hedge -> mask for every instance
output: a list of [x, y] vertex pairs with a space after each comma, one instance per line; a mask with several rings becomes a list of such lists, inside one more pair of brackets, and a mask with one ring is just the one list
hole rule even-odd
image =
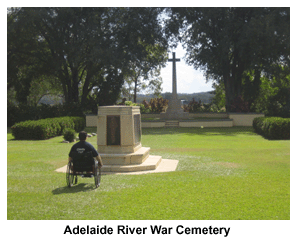
[[42, 119], [34, 121], [26, 121], [17, 123], [11, 127], [12, 133], [15, 139], [22, 140], [42, 140], [57, 136], [62, 135], [65, 129], [69, 128], [73, 129], [78, 132], [84, 129], [85, 125], [85, 118], [81, 117], [60, 117], [58, 118], [52, 118]]
[[289, 140], [290, 138], [290, 118], [272, 117], [258, 117], [253, 120], [253, 127], [257, 133], [265, 137], [266, 138], [273, 140]]

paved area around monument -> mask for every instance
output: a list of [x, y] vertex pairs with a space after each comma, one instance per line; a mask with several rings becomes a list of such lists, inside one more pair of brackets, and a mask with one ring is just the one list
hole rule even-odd
[[[135, 175], [151, 173], [152, 173], [171, 172], [176, 170], [179, 160], [162, 159], [161, 163], [158, 166], [155, 170], [142, 171], [138, 172], [103, 172], [102, 175], [108, 175], [112, 174], [123, 175]], [[67, 165], [64, 166], [56, 170], [58, 172], [66, 173]]]

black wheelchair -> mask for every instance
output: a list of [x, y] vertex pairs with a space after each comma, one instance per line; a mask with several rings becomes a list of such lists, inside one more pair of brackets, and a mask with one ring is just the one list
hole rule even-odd
[[94, 177], [95, 184], [96, 188], [99, 187], [100, 183], [101, 175], [101, 171], [99, 166], [97, 160], [95, 160], [91, 152], [82, 153], [72, 152], [71, 151], [70, 156], [73, 159], [68, 163], [67, 167], [66, 176], [66, 180], [68, 187], [71, 187], [78, 182], [78, 176], [91, 178]]

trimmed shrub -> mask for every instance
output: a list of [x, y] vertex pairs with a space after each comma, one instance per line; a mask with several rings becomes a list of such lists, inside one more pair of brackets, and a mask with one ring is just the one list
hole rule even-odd
[[86, 124], [86, 120], [84, 116], [84, 118], [80, 117], [71, 117], [73, 122], [74, 122], [74, 128], [76, 132], [82, 131], [85, 128]]
[[12, 135], [16, 138], [14, 139], [27, 140], [40, 140], [47, 139], [51, 137], [56, 135], [56, 127], [52, 126], [50, 122], [43, 120], [39, 120], [37, 121], [27, 121], [18, 123], [13, 126], [12, 125], [11, 131], [12, 129]]
[[50, 118], [33, 121], [29, 121], [21, 122], [16, 124], [11, 127], [12, 133], [15, 139], [24, 140], [42, 140], [57, 136], [62, 135], [67, 128], [73, 129], [78, 132], [84, 129], [85, 125], [85, 118], [81, 117], [62, 117], [58, 118]]
[[62, 135], [63, 134], [65, 129], [69, 128], [71, 129], [75, 129], [75, 122], [70, 118], [72, 117], [61, 117], [59, 118], [53, 118], [53, 120], [57, 120], [59, 124], [61, 127], [59, 134], [60, 135]]
[[272, 117], [258, 117], [253, 120], [253, 127], [257, 133], [265, 137], [266, 138], [273, 140], [289, 140], [290, 138], [290, 118]]
[[253, 127], [256, 133], [257, 133], [261, 135], [262, 135], [263, 131], [262, 132], [263, 122], [266, 117], [258, 117], [254, 119], [253, 122]]
[[168, 104], [169, 100], [165, 99], [164, 100], [161, 96], [160, 98], [152, 98], [149, 103], [150, 108], [152, 113], [160, 113], [165, 111], [168, 106]]
[[63, 136], [66, 141], [73, 142], [76, 137], [76, 135], [75, 137], [76, 133], [74, 129], [73, 129], [68, 128], [64, 130], [64, 134]]

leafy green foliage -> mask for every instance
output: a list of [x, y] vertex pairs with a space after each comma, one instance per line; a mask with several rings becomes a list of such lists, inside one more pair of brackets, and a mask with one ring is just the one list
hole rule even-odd
[[212, 87], [215, 89], [214, 92], [215, 94], [213, 98], [212, 97], [212, 102], [215, 106], [216, 104], [217, 109], [221, 111], [225, 111], [225, 105], [226, 101], [225, 92], [225, 88], [223, 83], [218, 84], [214, 83], [213, 83]]
[[167, 99], [163, 99], [162, 97], [158, 98], [152, 98], [149, 103], [146, 101], [145, 100], [142, 102], [146, 109], [150, 109], [151, 111], [151, 113], [160, 113], [165, 111], [168, 105], [168, 101], [169, 102]]
[[[143, 113], [148, 113], [151, 111], [146, 107], [145, 107], [143, 103], [133, 103], [132, 101], [124, 101], [124, 105], [129, 106], [139, 106], [140, 108], [140, 112]], [[123, 99], [125, 100], [125, 98]], [[121, 104], [120, 102], [119, 104]]]
[[63, 93], [61, 84], [58, 79], [53, 77], [44, 76], [42, 77], [37, 79], [33, 79], [31, 82], [30, 89], [30, 93], [27, 98], [27, 104], [32, 106], [36, 106], [42, 98], [42, 97], [47, 96], [52, 96], [52, 97], [57, 99], [64, 95], [61, 93]]
[[[211, 103], [214, 96], [213, 91], [212, 92], [208, 91], [209, 92], [190, 93], [177, 93], [177, 98], [186, 101], [190, 101], [194, 98], [197, 101], [201, 100], [204, 103]], [[145, 100], [149, 103], [151, 99], [151, 98], [155, 98], [157, 97], [152, 94], [139, 94], [137, 98], [137, 102], [140, 103], [144, 100]], [[165, 98], [163, 99], [168, 99], [171, 97], [172, 93], [168, 92], [164, 92], [166, 93], [162, 93], [160, 97]]]
[[[252, 111], [257, 112], [263, 112], [266, 116], [277, 117], [290, 118], [290, 70], [288, 67], [284, 66], [275, 65], [273, 74], [269, 75], [270, 76], [265, 75], [260, 78], [260, 84], [259, 93], [253, 101], [251, 101], [252, 105], [250, 106]], [[246, 94], [249, 95], [249, 93]]]
[[28, 24], [28, 21], [22, 21], [22, 23], [18, 24], [18, 17], [20, 12], [20, 8], [10, 8], [8, 12], [7, 19], [7, 36], [8, 40], [7, 53], [7, 89], [9, 90], [13, 88], [16, 93], [16, 100], [21, 103], [27, 103], [27, 98], [30, 93], [31, 84], [34, 79], [38, 79], [41, 75], [41, 70], [45, 67], [46, 63], [37, 58], [32, 55], [27, 55], [23, 53], [26, 51], [33, 53], [38, 46], [40, 52], [46, 53], [45, 45], [38, 40], [38, 34], [31, 24]]
[[64, 131], [64, 132], [63, 136], [66, 141], [73, 142], [76, 137], [75, 134], [76, 134], [75, 130], [70, 128], [66, 128]]
[[65, 129], [70, 128], [75, 129], [77, 132], [82, 130], [85, 126], [85, 118], [81, 117], [62, 117], [60, 118], [50, 118], [33, 121], [28, 121], [17, 123], [11, 127], [12, 135], [18, 140], [42, 140], [61, 135], [63, 134]]
[[161, 68], [164, 67], [167, 59], [167, 50], [158, 44], [154, 46], [144, 44], [146, 43], [140, 43], [145, 46], [149, 54], [138, 60], [130, 63], [126, 74], [125, 75], [125, 83], [122, 88], [122, 92], [123, 96], [127, 97], [131, 100], [133, 100], [136, 104], [137, 100], [137, 95], [141, 92], [153, 93], [155, 96], [159, 96], [161, 93], [161, 89], [162, 79], [160, 75]]
[[266, 138], [274, 140], [289, 140], [290, 138], [290, 118], [272, 117], [258, 117], [253, 120], [253, 126], [255, 130], [258, 134], [262, 135]]
[[30, 86], [32, 79], [38, 80], [40, 76], [53, 77], [60, 82], [60, 89], [64, 96], [66, 103], [81, 103], [84, 108], [91, 103], [94, 112], [94, 105], [110, 105], [116, 103], [122, 86], [124, 82], [124, 74], [131, 70], [130, 64], [142, 61], [159, 63], [160, 59], [153, 52], [164, 52], [167, 48], [167, 41], [161, 29], [158, 18], [161, 9], [157, 8], [72, 8], [48, 7], [46, 8], [11, 8], [8, 14], [8, 35], [9, 43], [8, 50], [9, 88], [13, 87], [23, 92], [20, 99], [25, 103], [29, 94]]
[[204, 103], [200, 100], [197, 102], [193, 97], [193, 100], [186, 105], [183, 106], [184, 111], [187, 112], [191, 113], [206, 112], [221, 112], [224, 110], [217, 107], [219, 106], [215, 104], [213, 100], [211, 103], [206, 104]]
[[189, 105], [184, 105], [184, 111], [187, 112], [193, 113], [202, 111], [202, 108], [203, 106], [201, 101], [197, 102], [193, 97], [193, 100], [192, 101], [187, 104]]
[[50, 118], [68, 116], [79, 116], [83, 117], [84, 115], [82, 108], [78, 103], [66, 104], [49, 106], [51, 105], [44, 105], [44, 104], [36, 106], [31, 106], [24, 104], [15, 105], [8, 100], [7, 113], [7, 126], [11, 126], [18, 122], [30, 120], [36, 120]]
[[[215, 80], [219, 83], [224, 83], [225, 88], [226, 106], [227, 111], [230, 111], [231, 105], [236, 97], [243, 94], [243, 89], [250, 89], [250, 95], [244, 95], [246, 101], [251, 101], [257, 96], [260, 83], [260, 73], [273, 74], [274, 71], [272, 67], [278, 63], [284, 66], [289, 66], [290, 60], [290, 8], [253, 8], [231, 7], [220, 7], [218, 8], [174, 8], [168, 9], [169, 17], [166, 21], [166, 33], [173, 43], [180, 41], [185, 45], [187, 53], [186, 56], [187, 63], [205, 71], [207, 80]], [[248, 72], [254, 76], [249, 82], [245, 77]]]

